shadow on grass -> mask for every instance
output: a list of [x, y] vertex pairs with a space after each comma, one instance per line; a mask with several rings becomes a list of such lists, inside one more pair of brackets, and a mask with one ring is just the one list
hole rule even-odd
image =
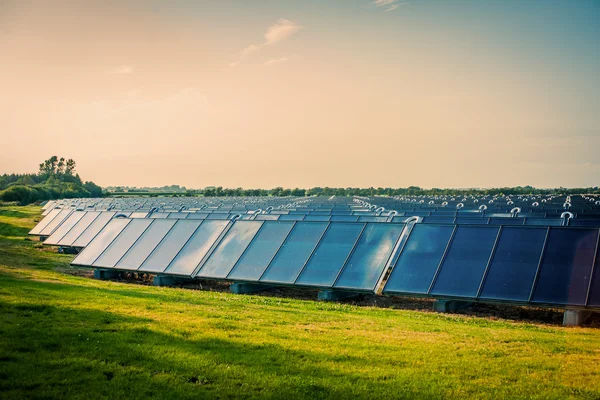
[[[192, 398], [202, 396], [225, 398], [325, 398], [372, 397], [375, 391], [390, 395], [394, 393], [390, 383], [368, 380], [358, 373], [342, 372], [352, 365], [366, 362], [356, 357], [345, 357], [324, 368], [322, 354], [293, 350], [273, 343], [257, 344], [241, 338], [234, 340], [199, 335], [192, 331], [172, 327], [168, 332], [158, 331], [158, 325], [148, 318], [125, 316], [108, 312], [27, 303], [15, 304], [0, 301], [0, 391], [11, 397], [46, 397], [83, 396], [116, 398], [125, 397], [141, 397]], [[418, 386], [402, 395], [408, 397], [440, 397], [440, 388], [428, 390]], [[394, 382], [406, 386], [409, 382]]]
[[0, 236], [23, 237], [23, 240], [28, 234], [30, 228], [13, 225], [8, 223], [0, 222]]

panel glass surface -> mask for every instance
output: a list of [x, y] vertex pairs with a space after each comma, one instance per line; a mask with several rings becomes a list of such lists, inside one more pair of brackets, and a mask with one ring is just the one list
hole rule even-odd
[[59, 209], [53, 209], [29, 232], [29, 234], [34, 235], [38, 235], [53, 219], [57, 217], [57, 215], [63, 210]]
[[415, 225], [389, 278], [383, 292], [426, 294], [429, 288], [450, 238], [453, 230], [453, 226], [445, 225], [438, 225], [419, 224]]
[[154, 212], [149, 215], [148, 218], [155, 219], [167, 218], [169, 215], [169, 213], [165, 212]]
[[202, 277], [206, 277], [225, 278], [229, 273], [248, 245], [261, 227], [264, 222], [258, 221], [237, 221], [227, 233], [202, 267], [197, 276]]
[[261, 276], [275, 255], [294, 225], [294, 222], [290, 222], [273, 221], [264, 224], [254, 239], [235, 266], [227, 278], [251, 281], [257, 281]]
[[585, 305], [591, 270], [598, 233], [598, 229], [571, 229], [551, 228], [550, 234], [540, 270], [538, 280], [532, 301], [541, 303], [554, 304]]
[[112, 219], [87, 247], [82, 250], [72, 263], [75, 265], [91, 265], [119, 234], [127, 225], [132, 220], [126, 219]]
[[85, 213], [85, 214], [72, 229], [63, 236], [58, 243], [59, 245], [64, 246], [71, 246], [76, 239], [85, 231], [100, 214], [100, 212], [93, 211], [89, 211]]
[[488, 299], [509, 300], [523, 302], [528, 301], [539, 263], [547, 230], [543, 228], [527, 228], [505, 227], [502, 232], [487, 275], [480, 297]]
[[[212, 220], [214, 221], [205, 220], [169, 265], [166, 272], [173, 274], [191, 275], [208, 252], [225, 228], [230, 223], [226, 220]], [[193, 222], [187, 220], [184, 222]], [[178, 224], [182, 222], [180, 220]]]
[[138, 269], [139, 271], [150, 272], [163, 272], [169, 265], [194, 233], [203, 222], [194, 220], [179, 220], [164, 238], [156, 247], [148, 257]]
[[293, 283], [313, 251], [328, 225], [326, 222], [297, 222], [295, 226], [260, 280], [266, 282], [289, 283]]
[[600, 308], [600, 243], [597, 244], [598, 248], [596, 256], [594, 271], [590, 291], [588, 306], [596, 307]]
[[287, 214], [285, 215], [280, 215], [280, 216], [279, 220], [281, 221], [285, 220], [294, 221], [301, 221], [304, 219], [304, 215], [292, 214]]
[[155, 219], [152, 223], [139, 239], [118, 262], [115, 266], [115, 268], [122, 269], [134, 270], [138, 269], [141, 265], [174, 225], [176, 221], [167, 219]]
[[113, 267], [140, 237], [152, 222], [152, 219], [133, 219], [98, 258], [92, 265], [96, 267]]
[[44, 242], [44, 244], [55, 245], [72, 229], [81, 219], [86, 213], [82, 211], [75, 211], [53, 232], [51, 236], [47, 238]]
[[465, 297], [476, 297], [500, 227], [485, 227], [459, 226], [443, 263], [436, 281], [430, 294]]
[[41, 230], [40, 235], [44, 236], [48, 236], [53, 233], [54, 230], [64, 221], [65, 221], [72, 212], [72, 210], [66, 209], [67, 210], [62, 210], [52, 221]]
[[73, 247], [86, 247], [94, 238], [111, 220], [116, 213], [111, 211], [110, 212], [102, 212], [76, 240], [73, 244]]
[[332, 286], [338, 274], [348, 257], [365, 224], [357, 223], [332, 223], [330, 225], [312, 256], [296, 282], [298, 284], [316, 286]]
[[383, 224], [369, 223], [363, 232], [352, 255], [345, 266], [334, 287], [367, 290], [374, 290], [377, 283], [402, 232], [405, 225], [397, 224]]

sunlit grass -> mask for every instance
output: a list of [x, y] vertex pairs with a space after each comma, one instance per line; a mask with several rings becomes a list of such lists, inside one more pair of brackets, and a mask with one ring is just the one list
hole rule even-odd
[[30, 207], [0, 208], [0, 395], [4, 398], [48, 397], [169, 398], [374, 398], [585, 398], [600, 399], [600, 330], [589, 328], [566, 328], [472, 317], [366, 307], [283, 298], [164, 288], [95, 280], [69, 274], [71, 256], [57, 254], [23, 238], [34, 223], [40, 208]]

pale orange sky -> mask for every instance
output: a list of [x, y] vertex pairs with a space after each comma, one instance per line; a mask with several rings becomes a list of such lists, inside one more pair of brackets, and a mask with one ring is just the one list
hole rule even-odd
[[349, 1], [221, 1], [215, 2], [110, 1], [95, 5], [88, 1], [5, 1], [0, 4], [0, 173], [33, 172], [41, 161], [54, 154], [76, 159], [81, 177], [101, 185], [158, 186], [176, 184], [187, 186], [263, 187], [362, 186], [483, 187], [532, 184], [541, 187], [597, 186], [600, 173], [600, 27], [600, 2], [531, 2], [499, 6], [499, 2]]

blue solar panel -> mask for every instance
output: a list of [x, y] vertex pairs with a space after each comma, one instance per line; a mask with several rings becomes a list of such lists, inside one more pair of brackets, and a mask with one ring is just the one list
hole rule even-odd
[[585, 305], [590, 279], [592, 264], [594, 259], [598, 233], [598, 229], [571, 229], [551, 228], [550, 234], [542, 263], [540, 267], [539, 275], [532, 301], [547, 304], [570, 305]]
[[229, 273], [237, 261], [263, 224], [263, 221], [237, 221], [231, 228], [220, 242], [217, 247], [204, 264], [196, 276], [198, 277], [225, 278]]
[[[208, 253], [212, 246], [226, 228], [230, 222], [225, 220], [213, 220], [195, 221], [185, 220], [187, 221], [179, 221], [177, 225], [161, 243], [157, 249], [155, 254], [145, 262], [139, 270], [146, 269], [146, 264], [154, 268], [161, 269], [170, 274], [185, 275], [191, 275], [200, 263]], [[202, 223], [195, 229], [194, 224]], [[187, 224], [181, 225], [184, 222]]]
[[261, 276], [294, 226], [294, 222], [287, 222], [277, 221], [265, 223], [237, 263], [227, 278], [236, 280], [257, 281]]
[[542, 252], [547, 232], [546, 228], [530, 228], [504, 227], [502, 232], [485, 280], [480, 297], [484, 299], [509, 300], [527, 302], [529, 298]]
[[451, 236], [454, 226], [445, 225], [435, 226], [437, 225], [417, 224], [413, 229], [395, 266], [390, 276], [384, 289], [384, 292], [396, 293], [403, 293], [426, 294], [434, 277]]
[[329, 223], [321, 222], [297, 222], [293, 229], [264, 274], [261, 278], [261, 281], [269, 282], [288, 283], [293, 283], [304, 266], [327, 227]]
[[395, 224], [384, 224], [368, 223], [360, 238], [352, 255], [344, 267], [334, 287], [358, 290], [366, 290], [373, 291], [403, 231], [405, 225]]
[[430, 294], [441, 296], [472, 297], [476, 296], [490, 257], [499, 229], [498, 227], [459, 226], [456, 231], [433, 287]]

